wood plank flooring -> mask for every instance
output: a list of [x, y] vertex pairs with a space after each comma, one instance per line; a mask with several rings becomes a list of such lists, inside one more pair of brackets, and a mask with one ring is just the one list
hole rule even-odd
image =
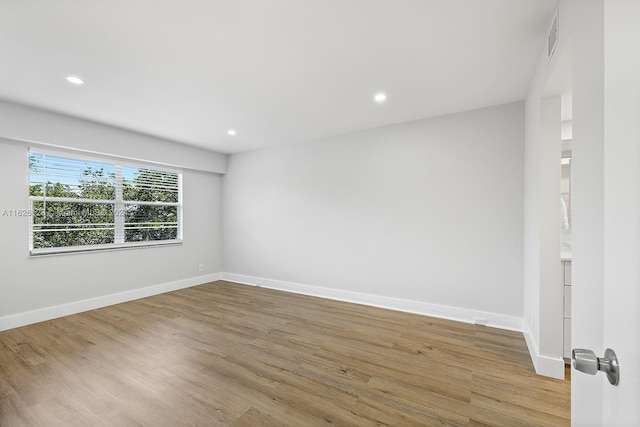
[[522, 335], [514, 332], [224, 282], [216, 282], [11, 330], [0, 333], [0, 427], [28, 426], [310, 426], [330, 424], [344, 426], [569, 426], [570, 382], [535, 376]]

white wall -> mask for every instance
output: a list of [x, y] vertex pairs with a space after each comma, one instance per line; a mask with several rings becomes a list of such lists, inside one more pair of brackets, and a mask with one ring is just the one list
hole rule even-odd
[[[0, 234], [2, 241], [0, 248], [0, 330], [54, 317], [182, 287], [203, 283], [216, 278], [221, 269], [221, 175], [210, 172], [212, 168], [221, 169], [226, 168], [226, 157], [147, 136], [20, 106], [0, 102], [0, 211], [24, 208], [28, 208], [28, 144], [4, 138], [37, 139], [40, 143], [62, 145], [70, 148], [103, 152], [119, 156], [140, 157], [165, 163], [188, 167], [183, 176], [184, 208], [184, 244], [169, 246], [34, 257], [28, 255], [29, 221], [28, 217], [0, 216]], [[146, 150], [156, 148], [156, 154], [145, 154]], [[204, 272], [198, 272], [198, 264], [204, 264]], [[208, 171], [199, 170], [203, 165]]]
[[540, 153], [544, 171], [540, 177], [540, 221], [542, 230], [540, 244], [541, 273], [540, 278], [540, 300], [545, 304], [541, 308], [541, 313], [538, 326], [544, 334], [539, 347], [541, 355], [553, 358], [559, 366], [558, 376], [564, 378], [563, 345], [563, 299], [562, 272], [560, 260], [561, 218], [559, 214], [561, 206], [561, 167], [560, 163], [561, 153], [561, 99], [559, 95], [544, 98], [541, 102], [541, 128]]
[[616, 350], [621, 366], [620, 384], [614, 388], [600, 378], [604, 385], [603, 425], [616, 426], [640, 426], [640, 335], [640, 264], [638, 259], [640, 251], [640, 120], [640, 51], [637, 47], [640, 42], [640, 1], [606, 0], [604, 4], [604, 132], [604, 177], [605, 187], [604, 224], [605, 236], [604, 259], [604, 282], [606, 286], [602, 296], [604, 304], [604, 337], [600, 348], [593, 348], [600, 356], [606, 347]]
[[548, 84], [559, 63], [571, 54], [569, 11], [564, 1], [559, 8], [559, 41], [551, 62], [547, 57], [546, 46], [543, 50], [526, 98], [525, 118], [524, 195], [524, 332], [534, 365], [537, 373], [558, 378], [564, 378], [563, 344], [562, 336], [563, 318], [560, 253], [560, 203], [561, 116], [560, 93], [548, 94]]
[[[603, 0], [568, 0], [574, 17], [573, 56], [573, 112], [572, 177], [573, 223], [572, 236], [573, 256], [572, 269], [572, 347], [592, 349], [601, 357], [604, 352], [602, 345], [604, 330], [603, 326], [604, 312], [603, 300], [604, 266], [604, 205], [605, 199], [604, 184], [605, 180], [604, 169], [604, 6]], [[602, 426], [603, 406], [602, 394], [607, 381], [602, 374], [594, 376], [577, 373], [574, 369], [572, 377], [572, 420], [575, 425]]]
[[520, 329], [523, 310], [522, 276], [523, 272], [523, 161], [524, 105], [516, 103], [344, 135], [302, 144], [283, 146], [230, 156], [228, 170], [223, 186], [224, 232], [224, 270], [232, 279], [321, 295], [440, 315], [471, 321], [471, 314], [478, 314], [501, 326]]

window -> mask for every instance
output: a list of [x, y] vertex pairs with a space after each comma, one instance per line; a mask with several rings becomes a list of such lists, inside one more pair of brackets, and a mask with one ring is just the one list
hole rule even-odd
[[72, 156], [29, 151], [29, 195], [31, 210], [30, 251], [34, 254], [80, 251], [121, 247], [153, 245], [182, 242], [182, 214], [181, 173], [118, 163], [110, 161], [71, 157]]

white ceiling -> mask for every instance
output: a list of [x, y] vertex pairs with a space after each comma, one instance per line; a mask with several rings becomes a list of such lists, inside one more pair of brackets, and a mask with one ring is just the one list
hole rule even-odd
[[[524, 99], [558, 0], [67, 0], [0, 0], [0, 98], [84, 118], [228, 153], [305, 140]], [[63, 79], [71, 73], [86, 80], [85, 86], [73, 86]], [[378, 90], [388, 93], [387, 103], [378, 106], [371, 99]], [[231, 127], [237, 131], [235, 138], [226, 134]]]

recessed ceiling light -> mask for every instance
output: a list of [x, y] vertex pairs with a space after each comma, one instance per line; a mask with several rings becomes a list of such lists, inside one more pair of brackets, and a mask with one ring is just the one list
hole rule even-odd
[[386, 94], [384, 93], [378, 93], [374, 96], [374, 100], [378, 103], [382, 103], [386, 101]]
[[70, 83], [74, 84], [75, 85], [83, 85], [84, 83], [84, 81], [80, 78], [76, 76], [71, 75], [67, 75], [69, 76], [66, 76], [66, 80]]
[[232, 129], [231, 129], [227, 131], [228, 135], [233, 136], [234, 136], [236, 135], [236, 131]]

